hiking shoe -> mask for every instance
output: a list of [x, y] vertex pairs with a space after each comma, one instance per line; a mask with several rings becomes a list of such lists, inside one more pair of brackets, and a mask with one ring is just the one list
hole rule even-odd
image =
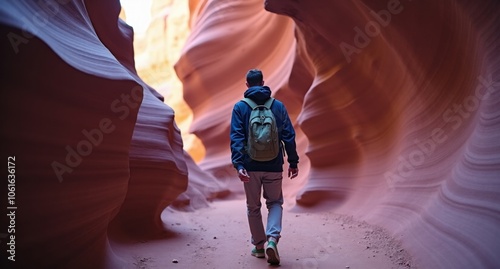
[[276, 244], [276, 242], [270, 240], [268, 243], [266, 250], [267, 258], [267, 262], [271, 264], [272, 265], [279, 265], [280, 261], [280, 260]]
[[255, 247], [254, 247], [251, 252], [251, 255], [258, 258], [264, 258], [265, 256], [265, 251], [262, 247], [262, 249], [258, 249]]

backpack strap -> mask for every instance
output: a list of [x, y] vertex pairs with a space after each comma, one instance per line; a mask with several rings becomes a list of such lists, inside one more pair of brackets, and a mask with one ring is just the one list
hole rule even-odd
[[248, 98], [243, 98], [242, 101], [248, 104], [252, 109], [252, 110], [256, 108], [258, 106], [252, 99]]
[[[243, 98], [242, 101], [243, 101], [249, 105], [252, 109], [252, 110], [259, 106], [256, 102], [249, 98]], [[270, 109], [273, 103], [274, 99], [275, 98], [270, 97], [264, 104], [264, 106]]]
[[265, 106], [269, 109], [271, 109], [271, 107], [274, 101], [274, 98], [270, 97], [264, 104], [264, 106]]

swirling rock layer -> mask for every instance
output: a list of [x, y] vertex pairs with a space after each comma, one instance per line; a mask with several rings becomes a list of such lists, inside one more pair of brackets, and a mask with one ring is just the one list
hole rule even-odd
[[[15, 267], [23, 268], [123, 268], [124, 264], [111, 252], [108, 236], [108, 226], [115, 219], [113, 227], [132, 236], [161, 233], [163, 227], [160, 217], [162, 210], [187, 188], [187, 170], [180, 133], [175, 124], [173, 110], [162, 102], [162, 96], [143, 82], [135, 72], [132, 45], [132, 29], [117, 18], [120, 8], [118, 0], [95, 3], [79, 1], [11, 1], [0, 5], [0, 22], [2, 38], [2, 83], [1, 114], [3, 127], [1, 133], [2, 141], [8, 141], [2, 149], [2, 156], [15, 156], [16, 173], [15, 190], [15, 205], [17, 209], [15, 223]], [[9, 217], [2, 214], [2, 221]]]
[[[500, 112], [498, 34], [500, 8], [497, 1], [408, 1], [386, 0], [337, 2], [331, 1], [293, 1], [267, 0], [264, 5], [267, 11], [287, 16], [292, 20], [262, 12], [261, 1], [201, 1], [192, 12], [193, 29], [182, 56], [176, 65], [176, 70], [184, 84], [184, 97], [194, 114], [192, 130], [204, 143], [208, 154], [200, 165], [214, 172], [221, 172], [229, 165], [228, 134], [229, 117], [232, 106], [244, 91], [244, 74], [249, 68], [260, 67], [267, 76], [266, 82], [290, 109], [305, 138], [299, 134], [300, 148], [306, 147], [307, 162], [301, 164], [301, 174], [308, 177], [307, 184], [298, 192], [297, 203], [312, 206], [323, 202], [327, 207], [365, 219], [389, 229], [396, 235], [401, 235], [405, 244], [423, 268], [492, 268], [500, 266], [500, 258], [494, 252], [499, 249], [500, 206]], [[227, 178], [234, 178], [227, 169]]]

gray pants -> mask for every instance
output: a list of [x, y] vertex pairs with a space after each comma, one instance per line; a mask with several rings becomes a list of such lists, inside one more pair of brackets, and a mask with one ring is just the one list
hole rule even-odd
[[[279, 240], [282, 227], [283, 198], [282, 191], [282, 172], [253, 172], [249, 171], [250, 182], [244, 184], [247, 206], [247, 214], [252, 237], [251, 240], [252, 244], [256, 246], [263, 246], [269, 237], [274, 237]], [[263, 190], [263, 197], [265, 198], [268, 211], [267, 227], [265, 232], [263, 225], [261, 213], [261, 190]]]

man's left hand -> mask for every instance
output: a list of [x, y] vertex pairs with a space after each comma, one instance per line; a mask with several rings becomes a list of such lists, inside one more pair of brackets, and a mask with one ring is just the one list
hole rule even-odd
[[289, 168], [288, 171], [288, 176], [291, 180], [292, 179], [298, 176], [299, 169], [297, 168]]

